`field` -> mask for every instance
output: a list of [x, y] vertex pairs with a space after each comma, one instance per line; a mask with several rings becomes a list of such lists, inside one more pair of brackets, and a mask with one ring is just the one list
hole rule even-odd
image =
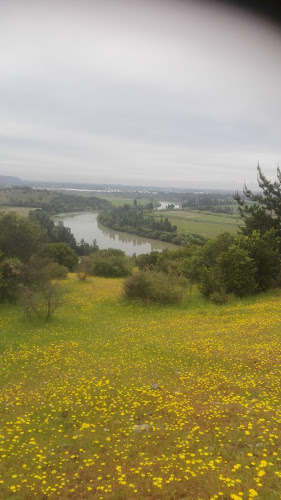
[[[162, 210], [158, 216], [168, 217], [172, 225], [177, 225], [178, 231], [188, 233], [195, 233], [208, 238], [214, 237], [221, 233], [226, 231], [232, 233], [236, 233], [241, 225], [241, 218], [237, 215], [209, 214], [205, 212], [189, 211], [184, 210], [180, 211], [165, 211], [162, 214]], [[155, 213], [153, 213], [154, 217]]]
[[[106, 200], [116, 207], [121, 206], [125, 205], [123, 204], [133, 205], [134, 201], [134, 198], [130, 197], [126, 198], [127, 197], [110, 196], [105, 193], [103, 193], [99, 194], [95, 193], [96, 196]], [[142, 199], [137, 199], [138, 206], [139, 205], [145, 205], [152, 201], [149, 199], [144, 199], [146, 198]]]
[[0, 368], [0, 498], [21, 500], [40, 499], [131, 499], [168, 500], [252, 499], [274, 500], [281, 497], [281, 401], [280, 397], [281, 373], [280, 295], [278, 291], [244, 301], [235, 301], [226, 307], [207, 304], [195, 294], [189, 307], [144, 306], [140, 303], [128, 304], [122, 298], [122, 280], [92, 278], [80, 283], [73, 274], [62, 284], [65, 290], [64, 303], [51, 323], [27, 323], [15, 306], [1, 305]]
[[3, 212], [13, 211], [17, 213], [20, 216], [24, 216], [24, 217], [29, 215], [30, 210], [33, 210], [33, 208], [23, 207], [16, 207], [4, 206], [0, 206], [0, 213]]

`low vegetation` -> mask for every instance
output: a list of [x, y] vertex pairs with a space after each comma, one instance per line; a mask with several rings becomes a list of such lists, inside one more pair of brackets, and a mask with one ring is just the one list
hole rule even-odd
[[110, 277], [123, 277], [127, 276], [131, 274], [132, 264], [132, 259], [128, 258], [123, 251], [116, 249], [106, 249], [104, 250], [100, 250], [91, 256], [92, 265], [91, 263], [90, 275], [91, 274], [95, 276]]
[[197, 500], [255, 498], [275, 500], [280, 496], [281, 427], [280, 392], [281, 375], [280, 300], [279, 292], [233, 303], [226, 306], [214, 306], [194, 294], [188, 309], [175, 306], [128, 304], [122, 300], [122, 279], [89, 278], [86, 282], [78, 281], [73, 273], [63, 284], [65, 299], [52, 323], [25, 322], [15, 305], [1, 306], [0, 446], [1, 456], [0, 479], [0, 498], [22, 500], [34, 498], [147, 500], [152, 498]]
[[180, 280], [173, 276], [157, 271], [142, 270], [134, 273], [124, 281], [124, 290], [125, 296], [129, 299], [142, 299], [145, 301], [149, 301], [164, 304], [178, 304], [182, 302], [185, 292], [187, 288], [187, 284], [185, 280]]
[[146, 500], [181, 500], [250, 499], [273, 500], [280, 498], [281, 424], [280, 395], [281, 372], [280, 299], [280, 216], [280, 171], [276, 183], [270, 183], [259, 170], [260, 185], [263, 192], [257, 197], [245, 188], [246, 200], [236, 196], [246, 224], [238, 236], [225, 233], [200, 246], [190, 243], [173, 251], [154, 252], [132, 259], [115, 250], [99, 250], [96, 245], [77, 244], [68, 230], [62, 225], [56, 228], [44, 212], [34, 212], [26, 219], [12, 212], [0, 214], [0, 306], [1, 321], [0, 354], [0, 498], [20, 500], [41, 499]]

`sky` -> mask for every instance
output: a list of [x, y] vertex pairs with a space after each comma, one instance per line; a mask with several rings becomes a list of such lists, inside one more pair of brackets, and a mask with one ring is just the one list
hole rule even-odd
[[258, 161], [266, 175], [273, 179], [281, 159], [281, 29], [265, 19], [223, 3], [174, 0], [0, 0], [0, 174], [17, 176], [22, 179], [173, 187], [242, 189], [244, 182], [251, 188], [255, 187]]

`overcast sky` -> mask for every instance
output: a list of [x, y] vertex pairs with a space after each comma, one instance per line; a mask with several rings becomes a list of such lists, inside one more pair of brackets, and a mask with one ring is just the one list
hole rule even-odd
[[276, 167], [281, 161], [281, 36], [279, 28], [250, 14], [212, 3], [156, 0], [26, 0], [14, 1], [0, 0], [0, 174], [17, 176], [24, 179], [167, 186], [240, 189], [245, 182], [253, 188], [256, 177], [256, 167], [258, 160], [266, 175], [274, 177]]

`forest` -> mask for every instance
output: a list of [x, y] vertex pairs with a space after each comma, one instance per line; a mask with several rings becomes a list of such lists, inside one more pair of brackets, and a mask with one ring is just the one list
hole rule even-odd
[[96, 211], [107, 208], [111, 206], [110, 202], [101, 198], [92, 195], [87, 197], [77, 194], [71, 194], [49, 189], [38, 189], [27, 186], [13, 186], [15, 187], [4, 188], [0, 189], [0, 206], [13, 207], [20, 207], [39, 208], [47, 212], [51, 215], [53, 214], [66, 212], [91, 210]]

